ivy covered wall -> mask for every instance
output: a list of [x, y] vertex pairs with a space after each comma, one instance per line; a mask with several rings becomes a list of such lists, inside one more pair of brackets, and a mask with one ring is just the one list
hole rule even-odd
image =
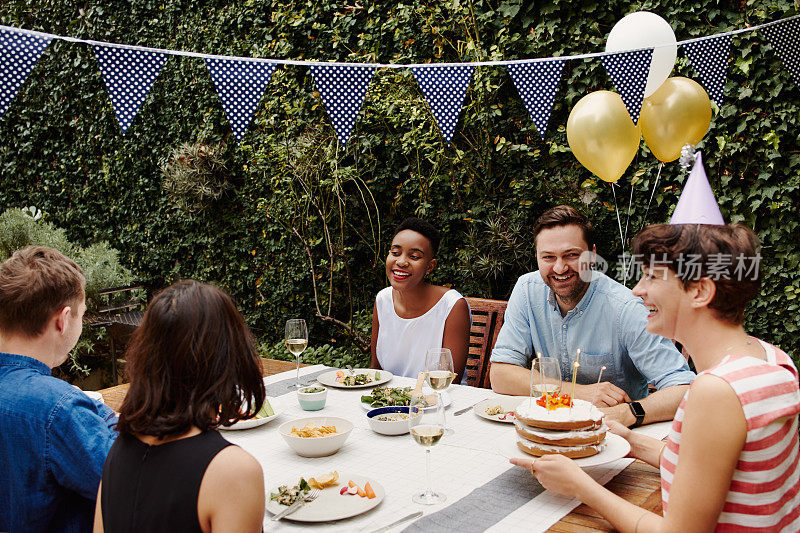
[[[588, 92], [613, 87], [598, 59], [567, 62], [545, 141], [541, 140], [504, 68], [476, 68], [452, 145], [446, 148], [413, 76], [403, 68], [377, 71], [346, 149], [340, 147], [306, 68], [288, 67], [276, 70], [244, 140], [237, 147], [203, 60], [171, 56], [125, 137], [121, 135], [93, 53], [86, 45], [53, 41], [0, 123], [0, 208], [36, 205], [78, 242], [108, 241], [138, 278], [158, 287], [183, 276], [217, 283], [235, 295], [257, 334], [269, 345], [280, 339], [285, 318], [324, 316], [310, 321], [314, 343], [350, 344], [341, 323], [351, 325], [353, 334], [367, 335], [373, 296], [385, 283], [383, 260], [393, 225], [412, 213], [437, 223], [445, 234], [435, 281], [452, 285], [467, 295], [506, 299], [517, 276], [536, 267], [529, 230], [538, 213], [559, 202], [582, 206], [598, 227], [601, 255], [613, 259], [622, 251], [611, 189], [579, 165], [568, 149], [564, 127], [571, 107]], [[719, 2], [714, 0], [544, 2], [459, 0], [438, 2], [188, 1], [107, 1], [5, 0], [0, 3], [0, 24], [95, 40], [227, 55], [297, 59], [410, 63], [497, 60], [577, 54], [604, 50], [606, 34], [623, 15], [644, 8], [669, 20], [679, 40], [741, 28], [796, 14], [793, 2], [785, 0]], [[702, 144], [707, 172], [726, 220], [753, 226], [763, 241], [765, 285], [747, 318], [752, 332], [800, 356], [798, 305], [800, 298], [800, 104], [800, 90], [759, 33], [734, 35], [724, 103]], [[205, 145], [222, 159], [229, 180], [220, 196], [191, 209], [163, 185], [162, 167], [183, 143]], [[621, 180], [617, 198], [624, 225], [632, 192], [629, 238], [642, 226], [658, 164], [642, 142], [639, 153]], [[646, 222], [667, 221], [687, 174], [674, 163], [665, 166]], [[674, 74], [698, 79], [685, 58], [679, 57]]]

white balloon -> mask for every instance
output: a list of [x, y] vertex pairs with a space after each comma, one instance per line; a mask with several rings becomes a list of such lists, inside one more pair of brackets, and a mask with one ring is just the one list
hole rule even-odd
[[645, 90], [644, 97], [652, 95], [669, 76], [674, 66], [677, 55], [677, 48], [675, 35], [669, 23], [661, 17], [653, 13], [645, 11], [630, 13], [615, 24], [608, 36], [606, 47], [606, 52], [644, 48], [659, 45], [671, 45], [654, 48], [650, 69]]

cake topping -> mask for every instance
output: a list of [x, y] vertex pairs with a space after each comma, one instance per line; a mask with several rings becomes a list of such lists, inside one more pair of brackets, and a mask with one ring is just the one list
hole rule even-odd
[[515, 409], [517, 417], [530, 425], [538, 421], [549, 424], [554, 423], [567, 422], [586, 421], [588, 425], [601, 420], [604, 413], [588, 402], [580, 399], [570, 398], [571, 408], [561, 395], [557, 403], [551, 399], [550, 409], [548, 409], [545, 400], [540, 399], [528, 401], [524, 401]]
[[572, 406], [572, 400], [569, 394], [560, 395], [557, 394], [553, 395], [543, 395], [536, 400], [536, 404], [549, 410], [554, 410], [558, 408], [564, 407], [568, 408]]

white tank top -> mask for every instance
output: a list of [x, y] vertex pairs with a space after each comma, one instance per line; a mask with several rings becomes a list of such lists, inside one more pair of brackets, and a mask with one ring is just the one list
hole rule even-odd
[[[396, 375], [411, 377], [416, 377], [418, 373], [425, 370], [425, 359], [428, 348], [441, 348], [445, 323], [453, 307], [463, 297], [457, 290], [449, 289], [432, 308], [419, 317], [407, 319], [399, 316], [395, 313], [391, 286], [383, 289], [376, 295], [376, 309], [378, 314], [379, 328], [376, 350], [377, 359], [382, 368]], [[466, 384], [466, 371], [461, 383]]]

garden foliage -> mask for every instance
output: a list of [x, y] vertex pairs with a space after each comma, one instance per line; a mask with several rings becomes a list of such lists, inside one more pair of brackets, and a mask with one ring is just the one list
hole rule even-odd
[[47, 216], [34, 208], [23, 209], [11, 208], [0, 214], [0, 262], [5, 261], [16, 250], [33, 245], [46, 246], [55, 248], [74, 260], [83, 270], [86, 283], [87, 306], [90, 311], [97, 304], [96, 300], [98, 291], [131, 283], [133, 279], [131, 272], [120, 264], [118, 251], [109, 246], [107, 242], [94, 243], [84, 248], [69, 241], [64, 229], [56, 227], [50, 222], [46, 220]]
[[[237, 146], [203, 61], [171, 56], [125, 137], [121, 135], [93, 53], [84, 45], [53, 41], [0, 123], [0, 206], [39, 205], [77, 243], [109, 241], [136, 275], [156, 287], [182, 277], [215, 282], [233, 294], [266, 347], [280, 340], [285, 318], [309, 317], [314, 342], [338, 351], [352, 339], [367, 336], [374, 294], [386, 283], [383, 262], [394, 224], [412, 214], [438, 223], [445, 236], [434, 281], [454, 286], [466, 295], [506, 299], [518, 275], [536, 267], [529, 229], [540, 212], [560, 202], [581, 206], [597, 224], [600, 255], [613, 260], [623, 251], [611, 188], [580, 166], [567, 147], [565, 124], [572, 105], [591, 91], [614, 88], [598, 60], [567, 61], [545, 141], [540, 138], [504, 68], [476, 68], [452, 145], [446, 146], [411, 73], [404, 68], [377, 71], [346, 149], [340, 147], [306, 67], [278, 67], [243, 141]], [[0, 23], [81, 38], [226, 55], [335, 61], [399, 63], [476, 61], [557, 56], [602, 51], [610, 28], [623, 16], [639, 9], [654, 11], [670, 22], [679, 41], [792, 16], [797, 10], [789, 0], [719, 2], [715, 0], [593, 1], [450, 0], [439, 2], [186, 1], [88, 2], [76, 3], [51, 0], [7, 0], [0, 5]], [[734, 35], [724, 102], [701, 146], [708, 175], [726, 219], [752, 226], [763, 240], [765, 285], [747, 316], [750, 331], [796, 354], [800, 353], [798, 310], [800, 299], [800, 160], [800, 89], [759, 32]], [[664, 166], [650, 210], [646, 211], [659, 165], [644, 144], [619, 183], [616, 201], [628, 242], [644, 223], [667, 221], [687, 175], [675, 162]], [[175, 149], [185, 144], [212, 146], [229, 174], [223, 195], [204, 196], [199, 210], [171, 198], [161, 171]], [[679, 57], [674, 74], [697, 78], [687, 59]]]

